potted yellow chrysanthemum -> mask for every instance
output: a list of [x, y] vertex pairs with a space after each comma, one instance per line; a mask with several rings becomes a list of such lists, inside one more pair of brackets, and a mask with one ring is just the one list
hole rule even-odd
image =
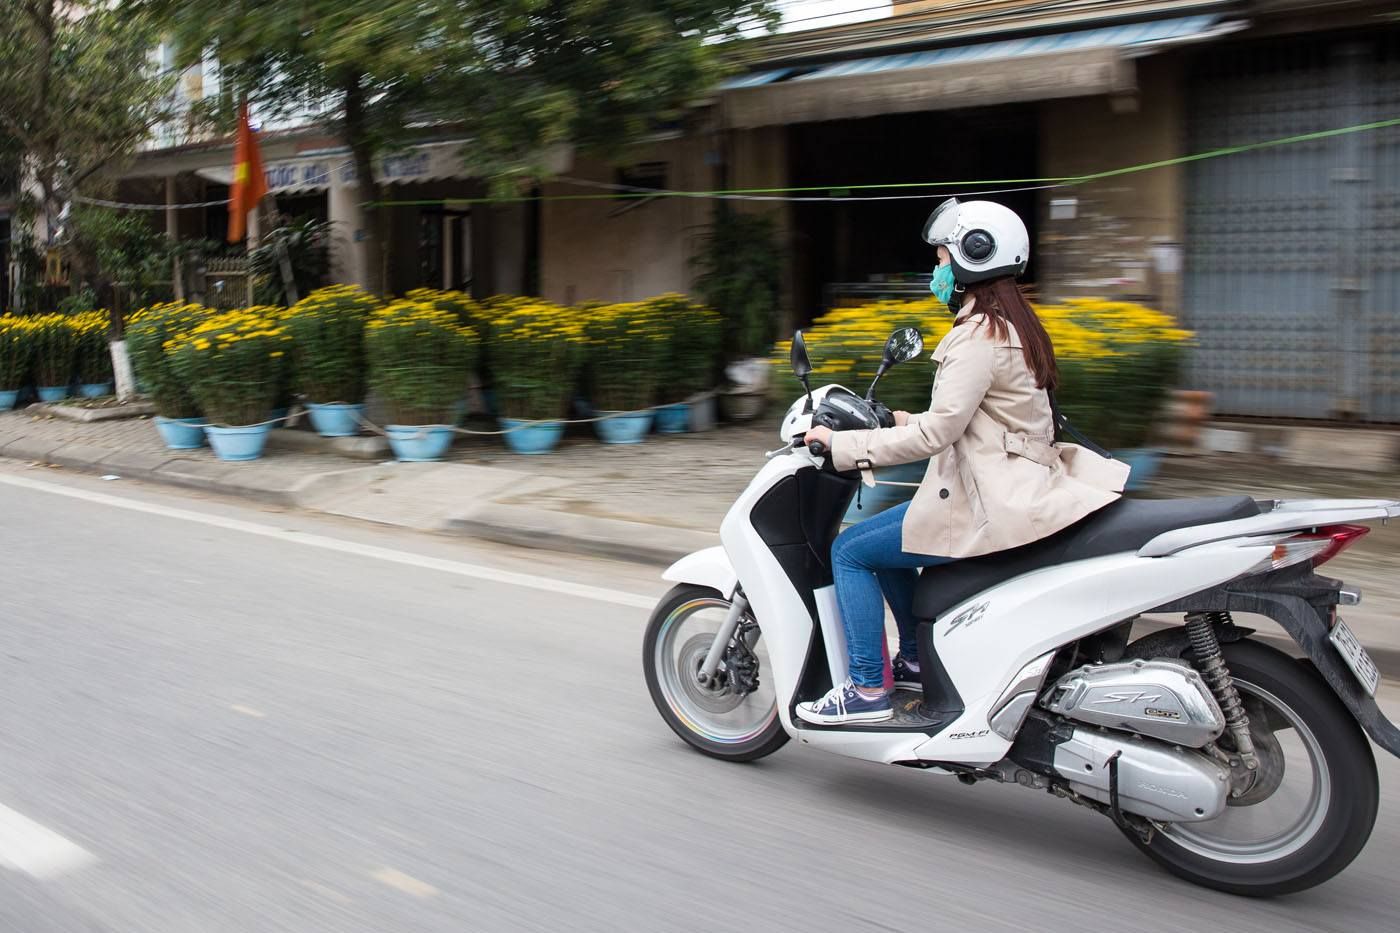
[[518, 454], [543, 454], [553, 449], [562, 437], [566, 412], [575, 384], [584, 346], [583, 317], [577, 309], [563, 307], [532, 298], [496, 298], [487, 302], [484, 313], [489, 322], [491, 338], [491, 365], [495, 396], [507, 445]]
[[305, 398], [312, 426], [324, 437], [344, 437], [358, 435], [363, 414], [368, 372], [365, 349], [365, 324], [380, 302], [354, 285], [335, 285], [315, 291], [290, 309], [285, 317], [286, 327], [293, 337], [295, 384]]
[[390, 411], [391, 422], [385, 431], [396, 458], [402, 461], [439, 460], [445, 454], [453, 438], [453, 428], [448, 422], [464, 387], [476, 353], [477, 337], [473, 330], [460, 324], [454, 315], [424, 302], [401, 299], [373, 312], [366, 325], [365, 344], [370, 367], [371, 383]]
[[166, 345], [175, 372], [187, 383], [210, 423], [204, 429], [218, 458], [233, 461], [251, 460], [260, 457], [272, 424], [268, 416], [282, 388], [291, 336], [269, 308], [245, 308], [212, 315]]
[[156, 408], [154, 425], [168, 448], [180, 450], [200, 448], [207, 442], [204, 427], [206, 422], [186, 380], [175, 368], [165, 348], [214, 313], [199, 304], [172, 302], [158, 304], [138, 311], [127, 320], [125, 334], [133, 366]]

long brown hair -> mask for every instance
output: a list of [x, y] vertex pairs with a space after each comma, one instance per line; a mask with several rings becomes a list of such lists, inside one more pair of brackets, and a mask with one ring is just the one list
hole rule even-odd
[[1037, 388], [1054, 390], [1058, 385], [1058, 372], [1053, 344], [1041, 321], [1012, 277], [1008, 276], [967, 286], [967, 295], [975, 299], [974, 313], [985, 313], [992, 335], [997, 339], [1005, 339], [1008, 335], [1008, 322], [1019, 335], [1025, 362], [1035, 377]]

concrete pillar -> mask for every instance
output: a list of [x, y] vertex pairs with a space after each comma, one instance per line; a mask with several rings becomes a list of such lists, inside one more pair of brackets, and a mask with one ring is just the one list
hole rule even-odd
[[358, 185], [348, 185], [341, 180], [341, 172], [333, 170], [328, 195], [328, 219], [332, 226], [332, 270], [336, 281], [366, 286], [368, 280], [365, 252], [362, 244], [365, 233], [366, 214], [360, 204]]
[[[1180, 253], [1186, 174], [1184, 166], [1176, 165], [1045, 192], [1042, 197], [1038, 243], [1032, 246], [1038, 289], [1047, 301], [1076, 296], [1114, 297], [1141, 300], [1170, 313], [1181, 313]], [[1180, 57], [1165, 55], [1137, 60], [1136, 66], [1139, 91], [1136, 96], [1066, 98], [1041, 104], [1041, 172], [1045, 176], [1072, 176], [1181, 156], [1186, 132], [1183, 102], [1184, 71]]]

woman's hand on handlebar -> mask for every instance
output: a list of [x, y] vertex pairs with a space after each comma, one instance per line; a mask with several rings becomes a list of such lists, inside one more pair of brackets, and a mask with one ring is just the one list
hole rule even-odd
[[813, 451], [824, 453], [831, 450], [833, 432], [830, 428], [823, 426], [814, 426], [808, 431], [803, 440], [804, 445], [810, 448], [815, 444], [819, 446]]

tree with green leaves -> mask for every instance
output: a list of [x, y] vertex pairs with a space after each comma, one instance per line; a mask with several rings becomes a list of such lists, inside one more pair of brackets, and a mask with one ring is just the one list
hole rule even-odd
[[68, 210], [76, 194], [101, 188], [104, 172], [134, 151], [171, 112], [172, 75], [161, 74], [153, 58], [159, 37], [148, 17], [119, 12], [100, 0], [15, 0], [0, 21], [0, 128], [17, 142], [20, 150], [22, 208], [43, 222], [44, 248], [63, 242]]
[[[39, 248], [67, 247], [76, 242], [70, 210], [77, 196], [102, 189], [107, 171], [134, 152], [158, 124], [170, 118], [174, 75], [161, 73], [153, 57], [160, 36], [145, 13], [118, 10], [104, 0], [11, 0], [0, 20], [0, 129], [14, 139], [20, 151], [20, 216], [13, 248], [34, 252]], [[113, 319], [113, 358], [120, 395], [134, 390], [118, 319]], [[38, 220], [42, 220], [42, 241], [21, 242]], [[81, 253], [75, 253], [75, 282], [84, 272]]]
[[[127, 0], [126, 6], [153, 13], [174, 37], [190, 64], [211, 51], [220, 63], [223, 97], [217, 106], [230, 125], [235, 101], [245, 93], [265, 113], [293, 114], [313, 102], [324, 105], [350, 148], [363, 201], [371, 207], [382, 199], [374, 159], [413, 142], [408, 127], [449, 127], [470, 139], [463, 151], [467, 169], [500, 191], [547, 176], [547, 153], [560, 143], [607, 154], [616, 153], [661, 122], [674, 119], [708, 92], [729, 67], [726, 41], [755, 26], [775, 27], [777, 19], [770, 0], [375, 0], [304, 0], [296, 5], [270, 0]], [[370, 268], [382, 273], [383, 261], [373, 257], [387, 246], [381, 223], [369, 220]]]

